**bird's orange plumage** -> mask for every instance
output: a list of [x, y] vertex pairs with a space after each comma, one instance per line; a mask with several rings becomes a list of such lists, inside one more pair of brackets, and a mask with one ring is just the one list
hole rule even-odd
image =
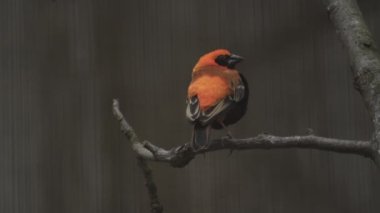
[[194, 150], [199, 150], [207, 148], [210, 144], [210, 133], [211, 129], [219, 129], [223, 128], [227, 130], [229, 137], [231, 135], [225, 126], [233, 124], [240, 120], [246, 111], [247, 107], [249, 91], [247, 82], [243, 75], [236, 70], [235, 66], [244, 59], [240, 56], [232, 53], [224, 49], [217, 49], [206, 54], [201, 57], [193, 68], [192, 76], [192, 80], [188, 88], [188, 94], [186, 112], [186, 116], [193, 125], [194, 130], [193, 132], [191, 146]]
[[194, 67], [193, 70], [193, 72], [196, 72], [207, 66], [220, 66], [215, 62], [215, 58], [219, 55], [228, 55], [231, 53], [227, 50], [223, 49], [219, 49], [215, 50], [202, 56]]
[[238, 82], [240, 78], [238, 72], [235, 70], [229, 70], [228, 68], [218, 65], [215, 61], [216, 56], [221, 55], [227, 55], [231, 53], [228, 50], [218, 49], [201, 57], [195, 66], [193, 70], [193, 79], [188, 89], [188, 97], [192, 97], [196, 95], [199, 99], [200, 109], [204, 111], [213, 106], [226, 97], [231, 94], [233, 86]]
[[197, 95], [199, 100], [200, 108], [201, 110], [205, 110], [210, 107], [214, 105], [219, 101], [226, 97], [230, 92], [230, 88], [229, 85], [226, 80], [219, 76], [204, 75], [198, 78], [193, 82], [191, 83], [189, 87], [188, 92], [189, 97], [191, 97]]

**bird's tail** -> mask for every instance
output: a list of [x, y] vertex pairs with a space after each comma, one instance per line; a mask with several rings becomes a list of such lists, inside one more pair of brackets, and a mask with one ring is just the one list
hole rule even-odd
[[199, 124], [195, 124], [194, 126], [192, 140], [192, 148], [196, 151], [198, 150], [207, 148], [209, 144], [210, 132], [210, 130], [211, 126], [209, 125], [203, 126]]

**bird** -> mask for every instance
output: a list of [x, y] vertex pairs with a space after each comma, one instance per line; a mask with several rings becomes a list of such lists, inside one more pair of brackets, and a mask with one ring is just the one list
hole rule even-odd
[[243, 57], [232, 53], [226, 49], [217, 49], [201, 56], [195, 65], [192, 71], [192, 78], [187, 91], [187, 98], [186, 117], [193, 126], [193, 131], [191, 143], [192, 149], [196, 151], [209, 148], [210, 142], [210, 133], [211, 129], [226, 129], [228, 137], [232, 138], [232, 134], [226, 127], [237, 122], [245, 115], [247, 108], [249, 93], [248, 83], [245, 77], [235, 69], [235, 66], [243, 60]]

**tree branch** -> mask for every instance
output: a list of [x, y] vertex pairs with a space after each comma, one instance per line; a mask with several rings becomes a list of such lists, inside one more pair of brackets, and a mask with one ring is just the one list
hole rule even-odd
[[143, 144], [140, 141], [137, 135], [131, 126], [127, 122], [124, 118], [123, 114], [119, 111], [119, 103], [115, 98], [113, 101], [113, 113], [116, 118], [120, 123], [121, 130], [132, 143], [132, 148], [137, 154], [138, 165], [142, 171], [145, 179], [145, 184], [147, 188], [149, 195], [151, 207], [151, 213], [159, 213], [163, 212], [163, 207], [160, 202], [157, 193], [157, 188], [154, 182], [152, 172], [147, 163], [146, 160], [154, 159], [154, 157], [150, 151], [145, 149]]
[[357, 4], [356, 0], [325, 0], [329, 16], [337, 31], [342, 41], [349, 53], [352, 73], [354, 78], [355, 88], [359, 91], [370, 114], [374, 128], [374, 132], [372, 142], [376, 144], [378, 150], [380, 146], [380, 56], [376, 45], [372, 35], [365, 23], [360, 10]]
[[138, 145], [134, 145], [134, 149], [138, 154], [141, 157], [147, 160], [170, 163], [169, 164], [174, 167], [184, 167], [198, 154], [226, 149], [229, 150], [265, 149], [303, 148], [333, 151], [336, 152], [356, 154], [374, 159], [376, 164], [377, 148], [369, 141], [344, 140], [340, 139], [320, 137], [312, 134], [301, 136], [289, 136], [283, 137], [265, 134], [261, 134], [252, 138], [240, 139], [222, 138], [213, 140], [207, 148], [200, 150], [194, 151], [189, 143], [184, 144], [167, 150], [157, 146], [147, 141], [139, 142], [133, 129], [126, 121], [119, 109], [118, 101], [114, 99], [114, 110], [115, 114], [120, 122], [122, 131], [128, 136], [133, 143]]

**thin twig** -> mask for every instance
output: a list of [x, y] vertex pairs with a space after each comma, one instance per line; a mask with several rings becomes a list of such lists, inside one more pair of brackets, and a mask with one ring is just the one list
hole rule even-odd
[[121, 130], [132, 143], [132, 148], [137, 154], [138, 165], [142, 171], [145, 179], [145, 184], [147, 188], [150, 200], [151, 206], [151, 213], [159, 213], [163, 212], [163, 207], [160, 202], [157, 193], [157, 188], [154, 182], [152, 172], [147, 163], [146, 160], [151, 160], [155, 158], [150, 151], [144, 148], [144, 146], [131, 126], [127, 122], [119, 109], [119, 103], [115, 98], [113, 101], [113, 111], [114, 115], [120, 123]]

